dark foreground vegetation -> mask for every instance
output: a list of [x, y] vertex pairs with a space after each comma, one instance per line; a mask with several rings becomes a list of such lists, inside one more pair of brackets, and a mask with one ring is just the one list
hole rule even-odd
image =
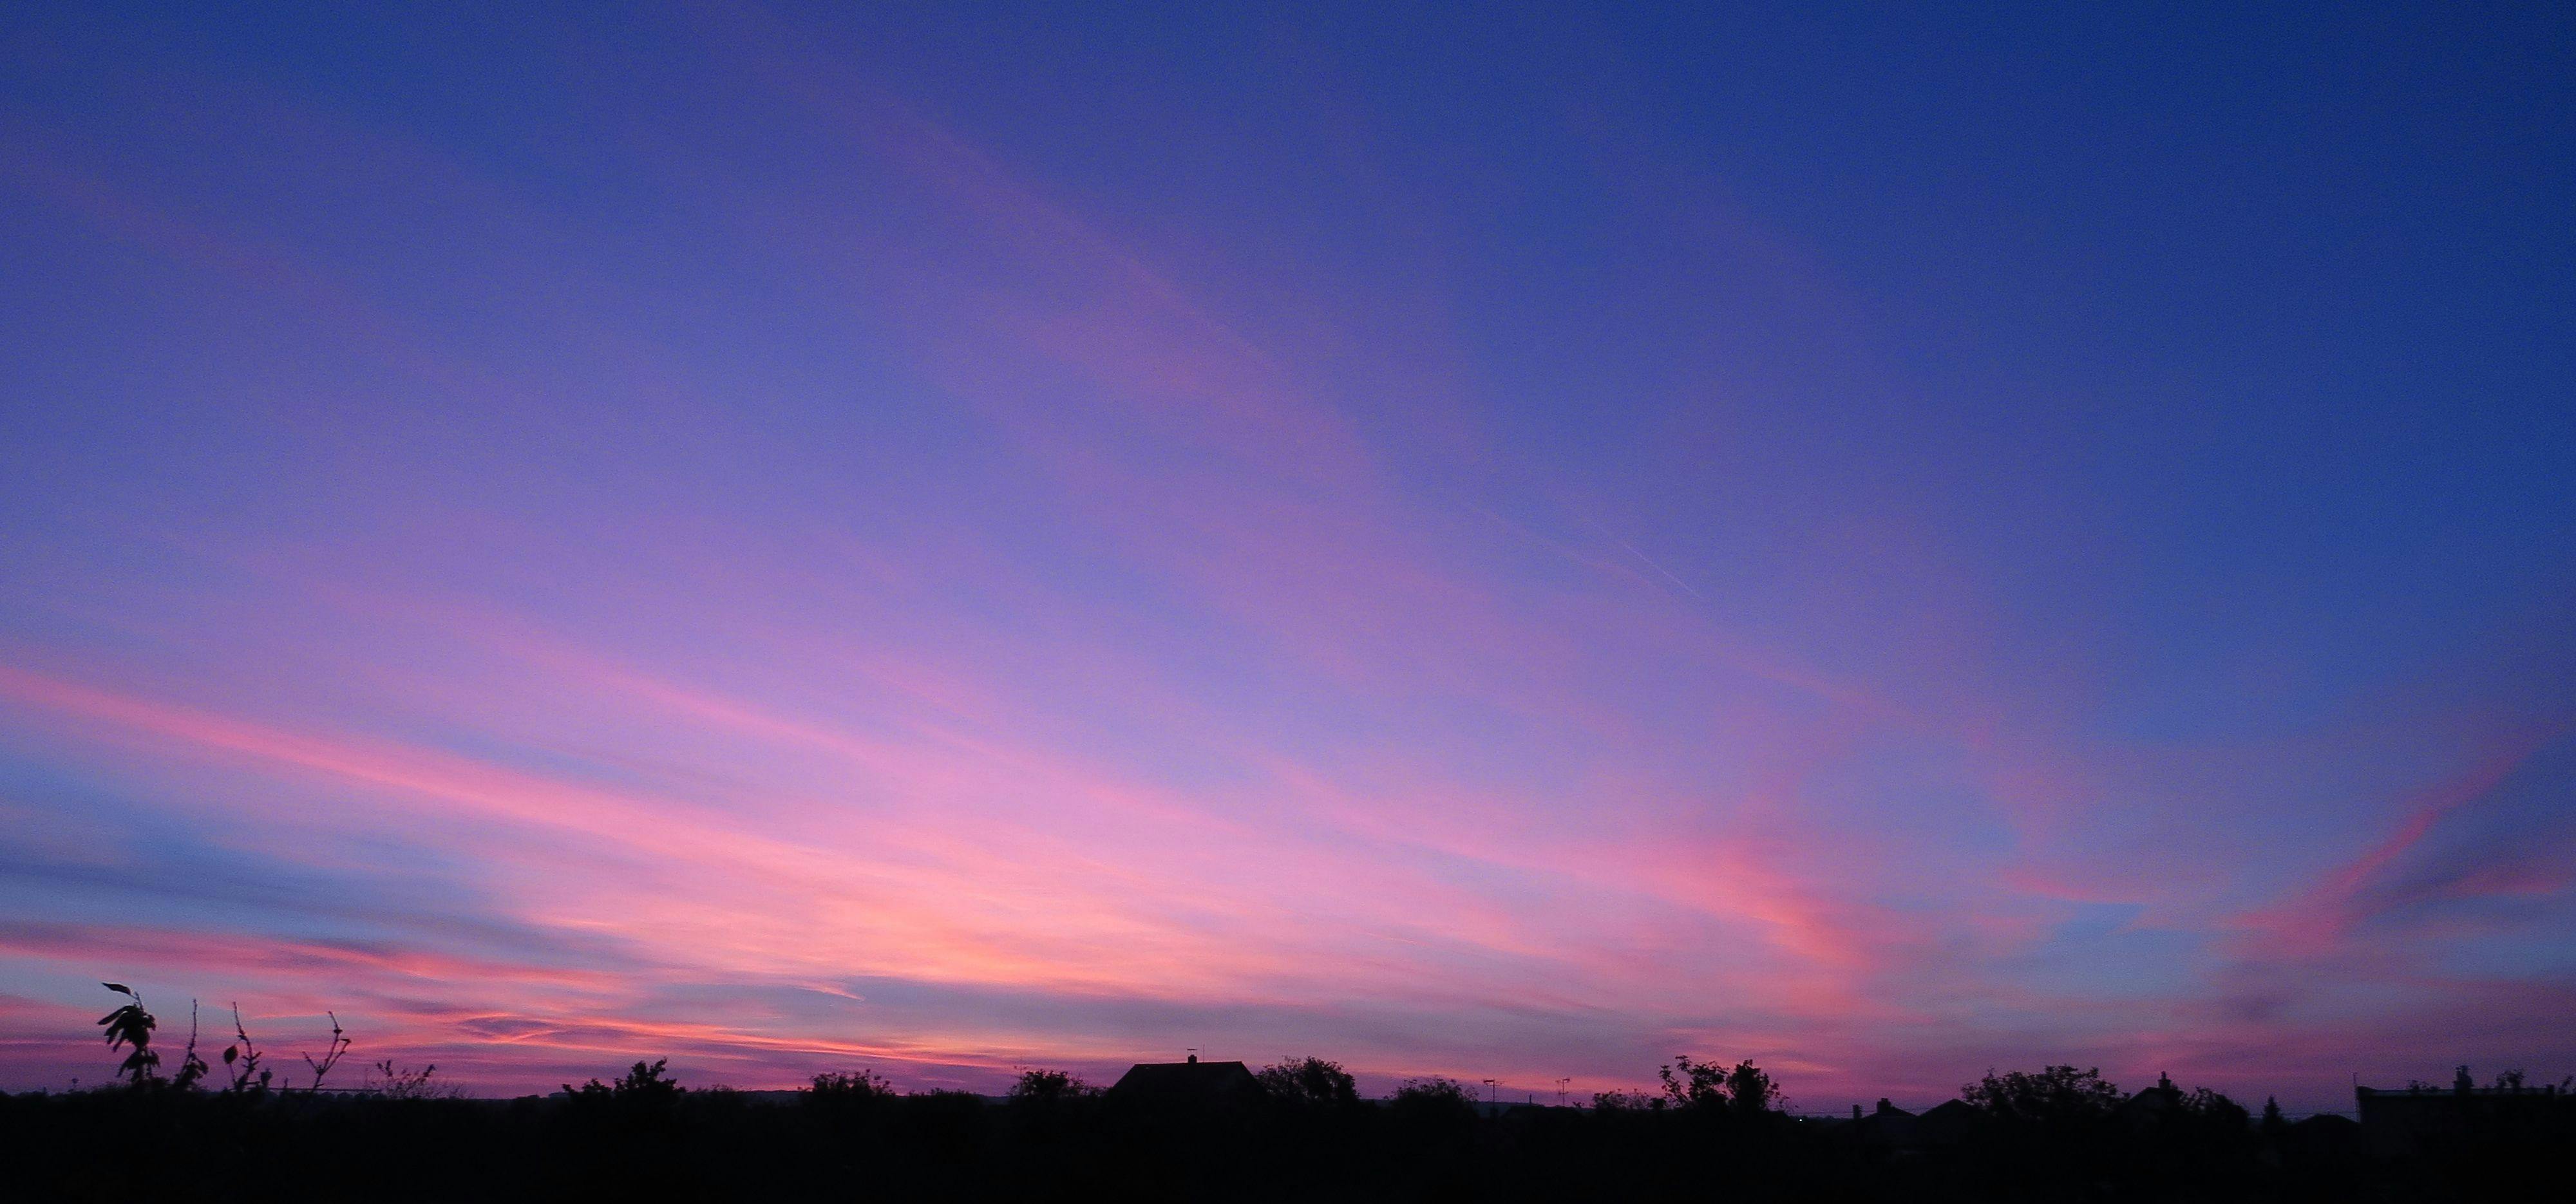
[[[303, 1087], [271, 1075], [240, 1026], [212, 1063], [188, 1050], [165, 1076], [144, 1014], [121, 1010], [103, 1021], [126, 1059], [112, 1088], [0, 1096], [0, 1199], [407, 1199], [918, 1198], [1217, 1199], [2380, 1200], [2564, 1198], [2566, 1095], [2554, 1088], [2491, 1087], [2419, 1088], [2415, 1103], [2511, 1099], [2479, 1124], [2418, 1126], [2403, 1149], [2375, 1149], [2359, 1124], [2288, 1123], [2270, 1108], [2258, 1118], [2222, 1095], [2163, 1084], [2126, 1096], [2093, 1072], [2070, 1067], [1987, 1076], [1952, 1103], [1918, 1116], [1888, 1108], [1857, 1118], [1794, 1117], [1759, 1068], [1675, 1059], [1655, 1092], [1597, 1095], [1588, 1107], [1477, 1108], [1469, 1088], [1442, 1078], [1409, 1083], [1387, 1100], [1364, 1100], [1337, 1064], [1292, 1058], [1251, 1075], [1234, 1063], [1187, 1067], [1159, 1093], [1097, 1089], [1062, 1071], [1028, 1071], [1003, 1100], [953, 1092], [901, 1093], [867, 1071], [821, 1075], [796, 1093], [684, 1089], [657, 1061], [547, 1097], [475, 1101], [440, 1092], [433, 1073], [379, 1063], [357, 1090], [324, 1090], [347, 1039], [304, 1061]], [[1191, 1093], [1198, 1071], [1230, 1069], [1242, 1090]]]

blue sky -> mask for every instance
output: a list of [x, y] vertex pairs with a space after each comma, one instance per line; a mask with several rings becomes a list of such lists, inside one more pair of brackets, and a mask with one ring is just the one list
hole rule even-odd
[[692, 1074], [764, 1085], [861, 1059], [918, 1082], [976, 1083], [1035, 1058], [1102, 1068], [1176, 1044], [1333, 1052], [1366, 1072], [1626, 1083], [1678, 1049], [1767, 1059], [1810, 1101], [1941, 1092], [1995, 1062], [2077, 1060], [2329, 1103], [2353, 1073], [2429, 1078], [2463, 1058], [2566, 1073], [2576, 737], [2576, 362], [2576, 26], [2562, 9], [1654, 8], [479, 7], [91, 5], [0, 25], [0, 774], [0, 1077], [51, 1083], [89, 1064], [77, 1015], [99, 977], [245, 1003], [290, 1029], [329, 1007], [498, 1091], [664, 1051]]

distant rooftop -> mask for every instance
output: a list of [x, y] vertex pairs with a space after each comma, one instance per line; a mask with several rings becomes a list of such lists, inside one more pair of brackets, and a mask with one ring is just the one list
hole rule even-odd
[[1193, 1056], [1186, 1061], [1173, 1063], [1142, 1063], [1134, 1065], [1109, 1089], [1111, 1098], [1148, 1103], [1194, 1104], [1221, 1103], [1253, 1098], [1261, 1092], [1259, 1082], [1242, 1061], [1203, 1062]]

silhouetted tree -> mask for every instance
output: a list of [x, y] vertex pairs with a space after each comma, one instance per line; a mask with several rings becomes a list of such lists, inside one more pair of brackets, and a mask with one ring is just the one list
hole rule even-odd
[[1356, 1104], [1357, 1097], [1354, 1078], [1339, 1064], [1319, 1057], [1308, 1056], [1286, 1058], [1259, 1071], [1256, 1077], [1263, 1087], [1275, 1098], [1284, 1102], [1306, 1106], [1339, 1106]]
[[1472, 1089], [1459, 1081], [1439, 1076], [1406, 1080], [1389, 1097], [1385, 1114], [1391, 1138], [1403, 1148], [1416, 1151], [1459, 1147], [1473, 1140], [1478, 1126]]
[[1665, 1096], [1643, 1091], [1610, 1091], [1597, 1093], [1592, 1098], [1592, 1110], [1606, 1113], [1625, 1113], [1665, 1110], [1669, 1102]]
[[1032, 1069], [1022, 1072], [1008, 1090], [1007, 1096], [1013, 1103], [1031, 1105], [1050, 1105], [1094, 1096], [1100, 1093], [1099, 1089], [1067, 1071]]
[[667, 1076], [667, 1057], [648, 1064], [640, 1060], [633, 1064], [627, 1073], [610, 1084], [594, 1078], [578, 1089], [566, 1083], [563, 1088], [574, 1100], [589, 1102], [612, 1101], [625, 1105], [666, 1106], [675, 1103], [686, 1091], [676, 1080]]
[[2014, 1072], [1999, 1076], [1990, 1071], [1981, 1081], [1963, 1086], [1962, 1100], [2000, 1120], [2049, 1124], [2092, 1121], [2106, 1117], [2122, 1098], [2117, 1086], [2101, 1079], [2098, 1068], [2078, 1069], [2067, 1065], [2051, 1065], [2036, 1073]]
[[1473, 1104], [1474, 1092], [1461, 1081], [1439, 1076], [1405, 1080], [1389, 1098], [1391, 1102], [1448, 1103]]
[[1726, 1081], [1728, 1108], [1732, 1113], [1742, 1116], [1760, 1115], [1776, 1111], [1785, 1105], [1785, 1099], [1772, 1078], [1746, 1059], [1727, 1072]]
[[848, 1072], [825, 1072], [814, 1075], [809, 1088], [800, 1093], [800, 1101], [808, 1113], [835, 1125], [844, 1125], [880, 1115], [892, 1106], [898, 1097], [890, 1083], [869, 1069]]
[[1658, 1074], [1664, 1096], [1670, 1105], [1677, 1108], [1715, 1110], [1723, 1108], [1726, 1102], [1726, 1068], [1714, 1063], [1698, 1062], [1687, 1056], [1677, 1056], [1672, 1063], [1659, 1067]]
[[1658, 1069], [1665, 1099], [1675, 1108], [1749, 1116], [1771, 1112], [1781, 1104], [1781, 1094], [1770, 1076], [1746, 1059], [1731, 1067], [1713, 1062], [1696, 1061], [1688, 1056], [1677, 1056], [1673, 1062]]
[[813, 1077], [807, 1093], [816, 1101], [840, 1102], [880, 1100], [893, 1097], [895, 1093], [891, 1083], [871, 1070], [862, 1069], [854, 1072], [822, 1072]]
[[[2206, 1087], [2201, 1087], [2181, 1097], [2180, 1106], [2183, 1114], [2195, 1121], [2230, 1130], [2242, 1130], [2249, 1121], [2249, 1113], [2244, 1107], [2226, 1095]], [[2267, 1105], [2267, 1112], [2277, 1110]]]

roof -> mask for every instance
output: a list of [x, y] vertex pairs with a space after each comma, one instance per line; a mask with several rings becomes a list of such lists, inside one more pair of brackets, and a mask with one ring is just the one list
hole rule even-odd
[[1983, 1113], [1963, 1100], [1952, 1099], [1927, 1110], [1914, 1119], [1914, 1137], [1926, 1144], [1946, 1144], [1958, 1141], [1985, 1118]]
[[2562, 1093], [2556, 1085], [2542, 1085], [2534, 1087], [2422, 1087], [2395, 1089], [2355, 1088], [2356, 1099], [2478, 1099], [2527, 1100], [2537, 1103], [2545, 1102], [2554, 1105], [2576, 1097]]
[[1209, 1062], [1191, 1061], [1178, 1063], [1142, 1063], [1134, 1065], [1109, 1090], [1112, 1097], [1143, 1102], [1198, 1103], [1254, 1098], [1262, 1091], [1257, 1080], [1242, 1061]]
[[1859, 1140], [1876, 1144], [1895, 1146], [1910, 1146], [1916, 1139], [1918, 1117], [1913, 1113], [1893, 1105], [1890, 1100], [1882, 1098], [1877, 1103], [1876, 1110], [1849, 1122], [1851, 1132]]
[[2158, 1083], [2154, 1086], [2140, 1090], [2119, 1103], [2118, 1108], [2156, 1112], [2178, 1109], [2184, 1097], [2183, 1092], [2173, 1084], [2169, 1075], [2160, 1074]]

